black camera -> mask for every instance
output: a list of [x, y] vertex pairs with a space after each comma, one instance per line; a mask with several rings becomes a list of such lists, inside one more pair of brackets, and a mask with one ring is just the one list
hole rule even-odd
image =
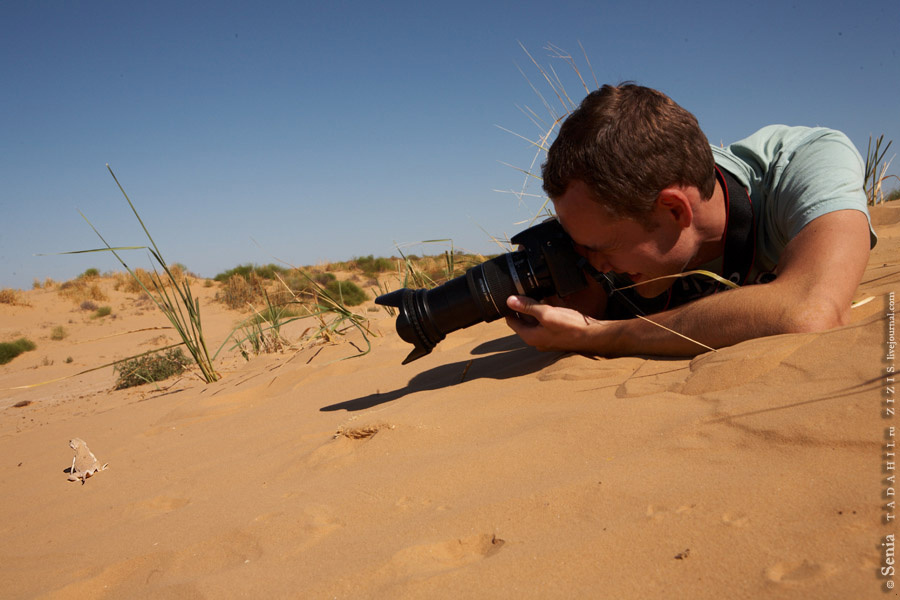
[[462, 275], [430, 290], [404, 288], [378, 297], [375, 302], [380, 305], [396, 307], [399, 311], [396, 323], [398, 333], [402, 339], [415, 346], [402, 363], [406, 364], [428, 354], [448, 333], [482, 322], [489, 322], [515, 313], [506, 304], [507, 297], [517, 294], [539, 300], [554, 294], [563, 297], [587, 287], [585, 271], [588, 263], [575, 251], [573, 242], [555, 218], [520, 232], [510, 240], [524, 249], [499, 256], [469, 269]]

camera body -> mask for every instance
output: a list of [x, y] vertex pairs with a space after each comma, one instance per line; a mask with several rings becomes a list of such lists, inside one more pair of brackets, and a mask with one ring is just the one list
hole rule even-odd
[[430, 290], [405, 288], [380, 296], [375, 300], [377, 304], [396, 307], [399, 312], [396, 325], [399, 336], [415, 347], [402, 363], [406, 364], [426, 355], [450, 332], [482, 322], [489, 322], [515, 313], [506, 306], [506, 299], [511, 295], [523, 295], [538, 300], [555, 294], [564, 297], [587, 287], [586, 260], [575, 251], [573, 242], [556, 219], [550, 219], [521, 232], [511, 239], [512, 243], [520, 245], [522, 249], [499, 256], [469, 269], [462, 275]]

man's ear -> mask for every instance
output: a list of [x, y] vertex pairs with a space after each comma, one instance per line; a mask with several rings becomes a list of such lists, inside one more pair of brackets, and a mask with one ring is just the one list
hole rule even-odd
[[694, 216], [692, 206], [686, 189], [682, 187], [672, 186], [663, 189], [658, 195], [655, 206], [655, 210], [658, 217], [674, 221], [679, 227], [686, 228], [692, 224]]

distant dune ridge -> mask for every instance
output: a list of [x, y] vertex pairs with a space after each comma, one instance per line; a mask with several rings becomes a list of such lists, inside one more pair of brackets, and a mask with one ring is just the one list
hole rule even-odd
[[[108, 279], [98, 284], [112, 313], [99, 319], [50, 288], [22, 292], [21, 302], [0, 304], [0, 342], [29, 337], [37, 347], [0, 366], [0, 514], [0, 586], [4, 598], [238, 597], [379, 598], [861, 598], [883, 597], [886, 535], [898, 533], [897, 521], [887, 522], [885, 435], [897, 417], [886, 415], [888, 297], [900, 289], [900, 205], [888, 203], [872, 210], [879, 239], [856, 299], [875, 298], [852, 311], [852, 324], [824, 333], [764, 337], [687, 360], [628, 357], [610, 360], [532, 350], [514, 337], [501, 321], [454, 332], [427, 357], [401, 367], [409, 346], [395, 335], [393, 317], [361, 307], [375, 333], [368, 356], [338, 361], [359, 351], [344, 340], [243, 359], [233, 350], [215, 363], [223, 378], [210, 385], [187, 373], [159, 383], [114, 391], [111, 367], [26, 390], [10, 388], [51, 380], [177, 341], [160, 314], [136, 293], [115, 290]], [[211, 300], [218, 287], [196, 286], [210, 347], [218, 346], [242, 314]], [[67, 482], [75, 437], [111, 468], [81, 484]], [[296, 340], [307, 325], [296, 321], [284, 333]], [[364, 348], [358, 331], [346, 337]]]

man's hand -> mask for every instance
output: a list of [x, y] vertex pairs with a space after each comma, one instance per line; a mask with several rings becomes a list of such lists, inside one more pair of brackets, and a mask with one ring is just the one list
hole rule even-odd
[[600, 339], [603, 333], [603, 322], [587, 316], [571, 308], [542, 304], [530, 298], [522, 296], [510, 296], [507, 300], [508, 307], [527, 318], [506, 317], [506, 321], [509, 327], [528, 344], [542, 351], [556, 350], [597, 352], [600, 348]]

